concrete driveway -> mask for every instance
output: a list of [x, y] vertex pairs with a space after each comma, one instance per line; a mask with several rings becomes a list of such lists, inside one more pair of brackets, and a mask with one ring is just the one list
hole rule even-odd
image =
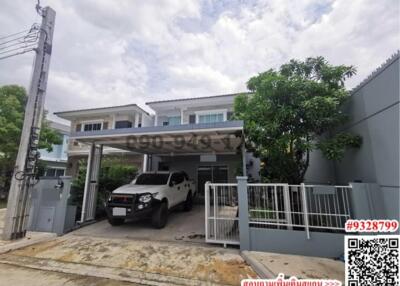
[[[218, 247], [207, 247], [191, 244], [186, 244], [171, 242], [159, 242], [127, 239], [84, 237], [70, 234], [47, 242], [40, 243], [0, 255], [0, 269], [4, 265], [8, 265], [43, 271], [63, 273], [68, 275], [89, 276], [146, 285], [240, 285], [240, 280], [257, 276], [250, 266], [245, 262], [236, 249], [225, 249]], [[2, 280], [6, 282], [6, 276], [0, 279], [0, 285]]]
[[193, 209], [189, 212], [185, 212], [178, 210], [176, 210], [170, 213], [168, 219], [168, 223], [164, 229], [154, 229], [151, 225], [150, 221], [146, 220], [138, 221], [129, 221], [120, 226], [111, 226], [107, 220], [103, 220], [74, 231], [74, 235], [93, 237], [116, 238], [121, 238], [141, 240], [169, 241], [174, 242], [182, 242], [205, 243], [205, 216], [204, 205], [194, 205]]
[[168, 225], [164, 229], [158, 230], [151, 227], [150, 223], [145, 221], [129, 222], [124, 225], [113, 227], [105, 220], [84, 227], [61, 237], [55, 238], [12, 251], [0, 255], [0, 285], [142, 285], [240, 285], [241, 279], [258, 276], [241, 256], [237, 248], [225, 249], [221, 247], [205, 244], [204, 239], [204, 207], [197, 204], [191, 212], [183, 212], [177, 211], [170, 214]]

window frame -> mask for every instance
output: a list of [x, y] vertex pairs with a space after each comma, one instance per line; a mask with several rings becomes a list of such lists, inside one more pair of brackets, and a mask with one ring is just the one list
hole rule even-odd
[[222, 121], [210, 122], [211, 123], [223, 122], [227, 121], [227, 114], [228, 110], [226, 109], [218, 109], [214, 110], [210, 110], [198, 111], [195, 112], [196, 118], [196, 124], [200, 124], [200, 116], [213, 115], [217, 115], [222, 114], [223, 116]]
[[[81, 126], [81, 132], [89, 132], [103, 130], [104, 124], [104, 120], [92, 120], [90, 121], [82, 121], [80, 122]], [[85, 131], [85, 126], [88, 125], [93, 125], [96, 124], [100, 124], [100, 129], [98, 130], [89, 130]]]
[[[181, 115], [178, 115], [174, 116], [167, 116], [167, 118], [168, 126], [172, 126], [181, 125], [182, 119]], [[176, 120], [176, 124], [171, 124], [171, 119], [172, 119]]]

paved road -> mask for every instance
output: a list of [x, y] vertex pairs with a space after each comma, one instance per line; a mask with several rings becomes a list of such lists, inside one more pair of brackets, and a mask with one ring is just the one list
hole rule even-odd
[[95, 277], [61, 273], [57, 272], [52, 272], [34, 269], [11, 265], [0, 264], [0, 285], [27, 286], [25, 285], [36, 286], [50, 285], [53, 286], [118, 286], [137, 286], [138, 284]]

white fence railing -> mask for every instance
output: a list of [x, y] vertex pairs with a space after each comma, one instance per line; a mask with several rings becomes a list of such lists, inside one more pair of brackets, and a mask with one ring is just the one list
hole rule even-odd
[[216, 184], [206, 183], [205, 188], [205, 226], [206, 242], [228, 244], [239, 244], [239, 221], [238, 214], [239, 210], [238, 203], [238, 197], [237, 184]]
[[350, 194], [351, 186], [307, 185], [269, 184], [261, 184], [247, 183], [247, 189], [238, 190], [238, 184], [224, 184], [206, 183], [205, 190], [205, 224], [206, 242], [228, 244], [239, 244], [239, 191], [247, 192], [248, 216], [248, 223], [249, 227], [262, 228], [296, 230], [306, 231], [307, 237], [310, 238], [310, 232], [314, 231], [323, 232], [344, 232], [346, 221], [351, 218]]
[[351, 190], [351, 186], [301, 185], [273, 184], [247, 184], [248, 199], [249, 219], [250, 226], [254, 227], [267, 228], [285, 229], [306, 230], [309, 238], [309, 231], [340, 232], [344, 230], [346, 220], [350, 218], [350, 212], [349, 193]]

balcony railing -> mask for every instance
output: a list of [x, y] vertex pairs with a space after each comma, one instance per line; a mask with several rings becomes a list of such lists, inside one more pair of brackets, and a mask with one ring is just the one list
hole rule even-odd
[[165, 132], [168, 133], [176, 131], [197, 131], [211, 129], [211, 130], [216, 129], [233, 129], [241, 130], [243, 127], [243, 120], [235, 120], [233, 121], [228, 121], [211, 123], [189, 124], [176, 125], [160, 126], [155, 126], [141, 127], [131, 128], [111, 129], [92, 131], [84, 131], [74, 132], [71, 134], [71, 138], [76, 138], [96, 136], [109, 135], [125, 135], [146, 134], [161, 133]]

